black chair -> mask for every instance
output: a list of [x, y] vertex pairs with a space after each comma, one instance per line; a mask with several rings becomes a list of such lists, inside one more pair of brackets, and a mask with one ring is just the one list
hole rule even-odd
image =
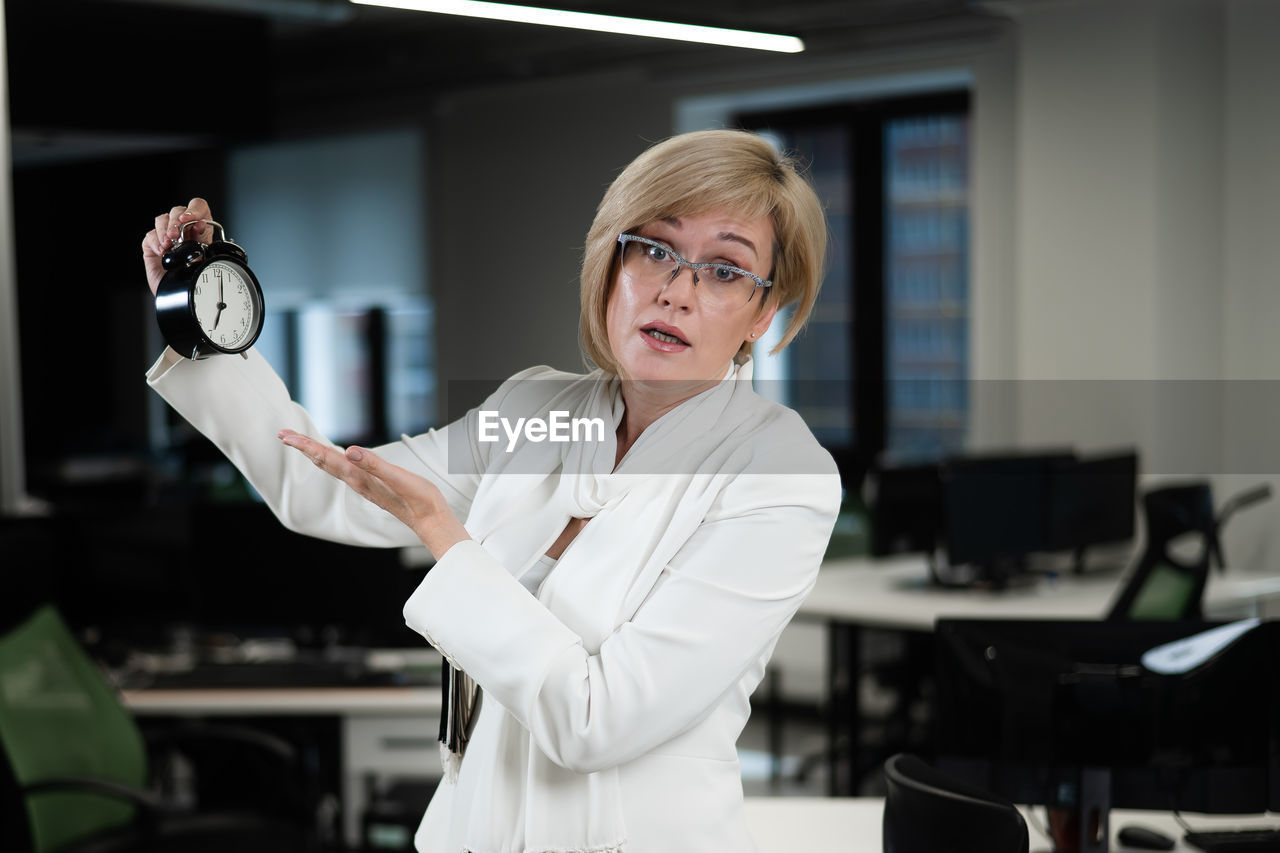
[[[1146, 547], [1127, 578], [1107, 617], [1111, 621], [1138, 620], [1180, 621], [1201, 619], [1202, 615], [1202, 598], [1212, 564], [1224, 567], [1219, 534], [1229, 517], [1239, 510], [1269, 498], [1272, 493], [1268, 484], [1252, 488], [1229, 499], [1215, 516], [1211, 486], [1206, 481], [1162, 487], [1147, 492], [1143, 498], [1146, 527]], [[1192, 557], [1179, 557], [1173, 553], [1175, 542], [1189, 536], [1198, 540], [1192, 550], [1198, 552]]]
[[1029, 853], [1029, 837], [1025, 820], [1012, 803], [942, 772], [912, 754], [897, 754], [886, 760], [884, 767], [887, 788], [883, 822], [883, 850], [887, 853]]
[[[304, 775], [289, 744], [262, 732], [226, 726], [185, 727], [171, 732], [163, 744], [148, 743], [115, 693], [51, 605], [44, 605], [0, 638], [0, 849], [8, 853], [173, 853], [284, 851], [302, 853], [315, 849], [315, 812]], [[175, 753], [195, 769], [193, 786], [186, 786], [182, 797], [165, 797], [157, 769], [174, 763]], [[201, 776], [202, 756], [214, 759], [213, 777], [233, 772], [233, 783], [215, 790]]]

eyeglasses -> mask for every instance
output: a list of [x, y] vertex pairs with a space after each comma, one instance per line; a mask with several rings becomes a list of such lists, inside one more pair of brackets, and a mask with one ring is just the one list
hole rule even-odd
[[640, 283], [664, 287], [674, 281], [683, 266], [692, 270], [695, 291], [701, 303], [713, 308], [729, 310], [742, 307], [751, 302], [757, 289], [771, 287], [773, 283], [734, 265], [712, 262], [689, 262], [664, 243], [638, 235], [623, 233], [617, 237], [622, 249], [622, 265], [625, 273]]

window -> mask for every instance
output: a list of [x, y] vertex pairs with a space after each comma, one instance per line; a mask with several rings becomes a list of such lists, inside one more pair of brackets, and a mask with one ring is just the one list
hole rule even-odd
[[280, 374], [326, 436], [341, 443], [378, 443], [425, 430], [436, 422], [433, 324], [426, 279], [423, 147], [417, 131], [397, 130], [248, 146], [232, 151], [228, 159], [229, 229], [239, 236], [264, 287], [269, 314], [257, 347]]
[[836, 458], [847, 486], [857, 485], [872, 462], [885, 455], [896, 460], [935, 458], [963, 447], [968, 419], [968, 94], [956, 93], [860, 102], [802, 110], [738, 116], [740, 125], [772, 136], [780, 148], [793, 152], [809, 167], [813, 183], [826, 208], [831, 238], [828, 273], [808, 328], [777, 361], [761, 357], [761, 375], [778, 379], [783, 391], [773, 393], [798, 410]]

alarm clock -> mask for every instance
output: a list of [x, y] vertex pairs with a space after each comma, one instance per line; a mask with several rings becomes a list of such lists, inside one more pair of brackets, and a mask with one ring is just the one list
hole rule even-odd
[[[166, 272], [157, 289], [155, 301], [156, 316], [161, 332], [169, 346], [178, 353], [193, 360], [220, 354], [246, 354], [260, 334], [264, 316], [264, 304], [260, 284], [248, 266], [246, 251], [226, 237], [224, 227], [212, 220], [194, 220], [182, 224], [178, 241], [161, 258]], [[216, 239], [207, 244], [185, 238], [186, 227], [200, 223], [212, 226]]]

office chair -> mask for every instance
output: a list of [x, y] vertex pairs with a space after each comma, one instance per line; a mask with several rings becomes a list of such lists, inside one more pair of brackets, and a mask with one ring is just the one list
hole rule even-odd
[[[1219, 535], [1227, 520], [1237, 511], [1270, 498], [1271, 488], [1265, 484], [1245, 491], [1228, 500], [1215, 517], [1211, 487], [1206, 481], [1164, 487], [1148, 491], [1143, 497], [1147, 544], [1112, 606], [1107, 618], [1112, 621], [1131, 620], [1185, 621], [1202, 619], [1202, 599], [1212, 562], [1225, 569]], [[1173, 541], [1188, 534], [1199, 537], [1199, 553], [1192, 559], [1181, 558], [1172, 553]]]
[[44, 604], [0, 639], [0, 849], [10, 853], [152, 853], [212, 851], [307, 851], [313, 848], [312, 817], [301, 774], [293, 774], [291, 746], [268, 735], [225, 727], [180, 732], [171, 745], [185, 756], [199, 754], [187, 746], [216, 743], [214, 749], [242, 771], [236, 788], [244, 788], [253, 806], [232, 805], [233, 794], [204, 790], [196, 763], [196, 807], [166, 803], [153, 783], [153, 757], [133, 719], [52, 606]]
[[883, 822], [883, 853], [933, 853], [942, 849], [952, 853], [1029, 853], [1029, 834], [1023, 817], [1012, 803], [939, 771], [912, 754], [897, 754], [886, 760], [884, 767], [887, 789]]

